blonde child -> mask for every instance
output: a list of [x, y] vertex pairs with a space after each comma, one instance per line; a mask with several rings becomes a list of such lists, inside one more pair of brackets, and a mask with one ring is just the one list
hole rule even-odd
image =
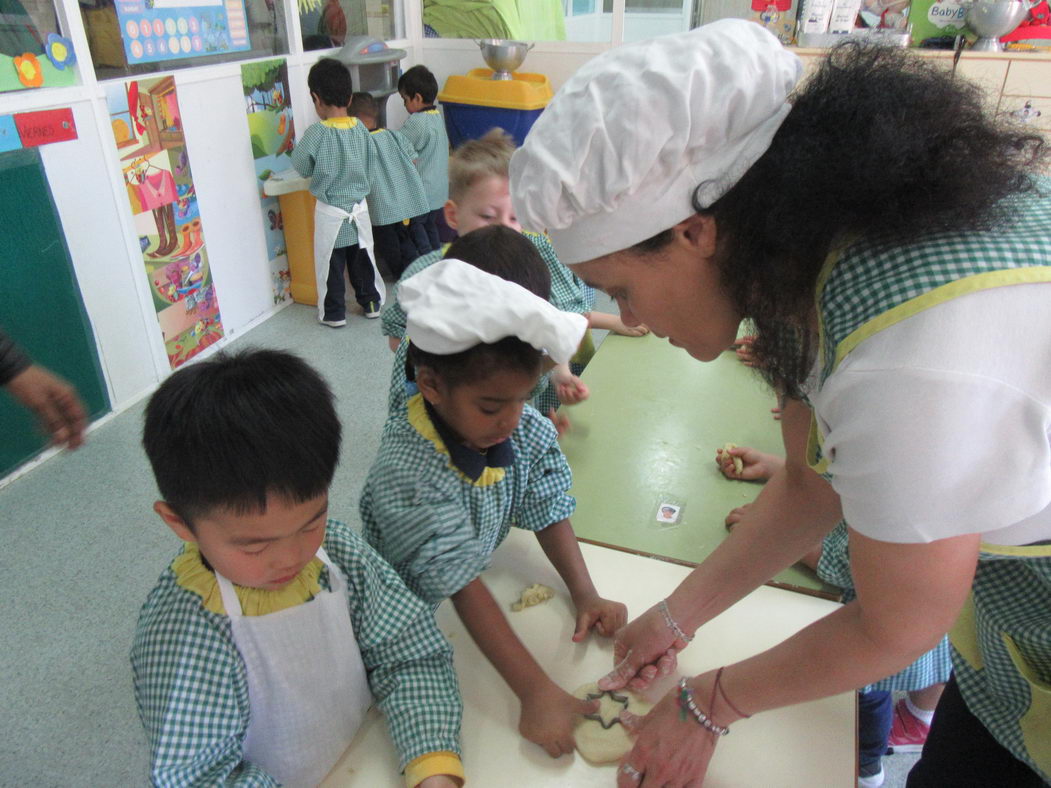
[[391, 414], [384, 429], [380, 450], [366, 482], [360, 508], [365, 536], [425, 602], [434, 605], [449, 597], [475, 642], [521, 701], [519, 732], [555, 757], [572, 751], [574, 726], [580, 714], [592, 712], [595, 705], [575, 698], [551, 681], [518, 639], [480, 576], [512, 525], [532, 531], [565, 583], [576, 609], [575, 642], [583, 640], [591, 629], [608, 638], [623, 624], [627, 613], [624, 605], [601, 598], [592, 583], [569, 521], [576, 504], [568, 492], [572, 478], [551, 423], [526, 403], [544, 368], [543, 347], [551, 360], [563, 362], [576, 350], [587, 323], [581, 316], [558, 311], [546, 301], [550, 278], [534, 247], [519, 234], [502, 227], [482, 228], [454, 242], [447, 258], [402, 284], [410, 337], [408, 363], [417, 389], [402, 410]]
[[449, 648], [427, 607], [405, 587], [398, 575], [351, 528], [328, 518], [328, 492], [339, 457], [341, 430], [330, 389], [317, 372], [294, 355], [276, 351], [256, 351], [227, 356], [222, 354], [175, 372], [156, 391], [146, 409], [143, 443], [163, 498], [153, 508], [185, 545], [161, 576], [141, 610], [131, 655], [136, 699], [150, 750], [150, 783], [157, 785], [317, 785], [341, 757], [373, 701], [385, 714], [408, 788], [452, 788], [463, 783], [458, 741], [462, 708]]

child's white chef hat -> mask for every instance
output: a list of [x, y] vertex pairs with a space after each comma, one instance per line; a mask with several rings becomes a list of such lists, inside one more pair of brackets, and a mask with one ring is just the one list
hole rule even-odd
[[786, 102], [803, 69], [799, 59], [758, 23], [728, 18], [690, 31], [619, 46], [589, 61], [564, 84], [530, 130], [523, 147], [514, 154], [510, 166], [512, 200], [519, 222], [528, 229], [548, 231], [560, 260], [569, 265], [628, 248], [691, 216], [691, 197], [696, 186], [702, 206], [707, 207], [730, 188], [765, 151], [790, 108]]
[[512, 335], [549, 355], [556, 363], [567, 363], [577, 350], [587, 327], [587, 320], [583, 315], [565, 312], [519, 285], [483, 271], [461, 260], [443, 259], [406, 280], [399, 286], [398, 299], [407, 316], [406, 331], [413, 344], [424, 351], [439, 355], [456, 354], [482, 343], [493, 343]]

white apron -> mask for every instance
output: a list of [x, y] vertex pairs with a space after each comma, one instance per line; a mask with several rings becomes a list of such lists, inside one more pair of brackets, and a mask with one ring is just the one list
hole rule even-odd
[[317, 199], [314, 218], [314, 258], [317, 296], [318, 320], [324, 319], [324, 301], [327, 290], [327, 280], [330, 268], [331, 255], [339, 232], [345, 220], [353, 221], [357, 228], [359, 248], [367, 252], [373, 268], [376, 289], [379, 294], [381, 306], [385, 301], [386, 294], [384, 282], [379, 272], [373, 250], [372, 228], [366, 201], [362, 200], [349, 212]]
[[355, 638], [347, 601], [346, 580], [321, 548], [316, 555], [328, 566], [331, 591], [322, 590], [312, 601], [263, 616], [244, 616], [232, 582], [215, 572], [223, 602], [231, 623], [233, 638], [246, 667], [250, 705], [250, 720], [244, 744], [244, 758], [260, 766], [286, 786], [315, 786], [322, 781], [350, 744], [372, 702], [365, 670]]

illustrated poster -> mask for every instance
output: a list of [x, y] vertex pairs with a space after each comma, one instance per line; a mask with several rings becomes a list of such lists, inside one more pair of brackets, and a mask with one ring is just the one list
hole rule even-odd
[[263, 183], [273, 173], [291, 168], [290, 157], [295, 137], [289, 90], [287, 65], [284, 59], [246, 64], [241, 68], [247, 115], [268, 253], [274, 304], [286, 302], [290, 296], [290, 273], [279, 198], [263, 195]]
[[224, 336], [218, 302], [211, 278], [205, 241], [186, 147], [174, 79], [169, 77], [107, 84], [107, 103], [128, 199], [153, 300], [171, 367], [175, 368]]
[[116, 11], [128, 64], [145, 63], [248, 50], [250, 45], [244, 0], [115, 0]]

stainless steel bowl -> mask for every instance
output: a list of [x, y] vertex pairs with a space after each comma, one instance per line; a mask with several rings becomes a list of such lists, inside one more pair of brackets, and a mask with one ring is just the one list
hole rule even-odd
[[512, 79], [512, 72], [520, 67], [528, 52], [534, 46], [525, 42], [511, 40], [493, 39], [484, 39], [476, 42], [479, 46], [483, 58], [488, 67], [494, 71], [493, 79], [504, 80]]
[[1031, 5], [1025, 0], [975, 0], [966, 13], [966, 23], [980, 37], [971, 48], [977, 51], [1002, 51], [1003, 47], [999, 40], [1002, 36], [1015, 30], [1025, 17]]

